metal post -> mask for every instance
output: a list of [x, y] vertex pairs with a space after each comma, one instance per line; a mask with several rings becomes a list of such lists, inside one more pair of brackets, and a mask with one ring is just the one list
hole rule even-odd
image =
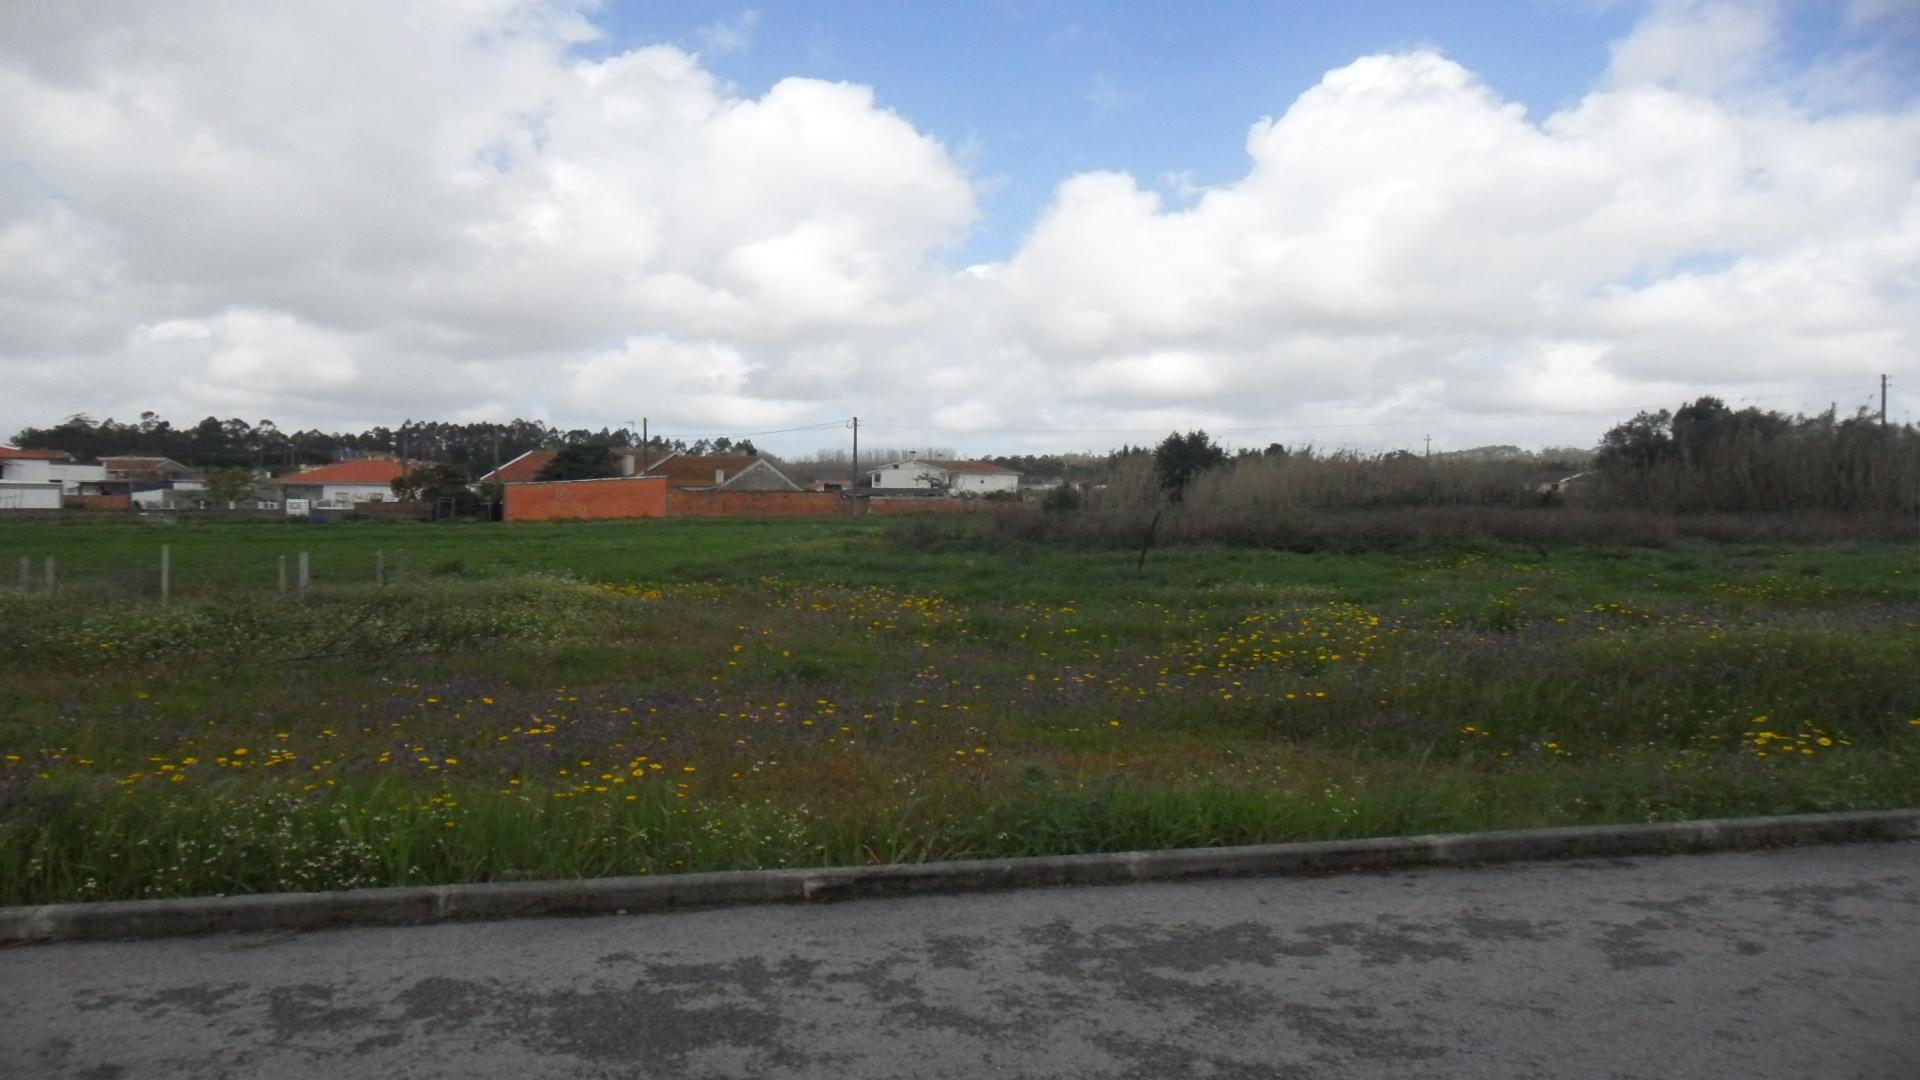
[[288, 572], [286, 556], [281, 554], [277, 559], [278, 590], [282, 595], [288, 591]]
[[18, 587], [23, 591], [31, 590], [31, 561], [29, 556], [21, 556], [18, 565]]
[[170, 597], [170, 545], [162, 545], [160, 563], [160, 603], [164, 606], [168, 604]]
[[44, 569], [44, 588], [51, 593], [56, 587], [56, 558], [50, 555], [45, 558]]
[[374, 577], [376, 585], [383, 586], [386, 582], [384, 551], [376, 548], [375, 567]]
[[309, 553], [305, 551], [298, 552], [297, 583], [298, 590], [303, 594], [309, 589], [311, 578]]

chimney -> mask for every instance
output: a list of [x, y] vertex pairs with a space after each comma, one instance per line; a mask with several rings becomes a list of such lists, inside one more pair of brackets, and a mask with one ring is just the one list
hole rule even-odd
[[726, 475], [725, 470], [721, 468], [714, 469], [714, 484], [718, 486], [725, 483]]
[[636, 464], [634, 455], [629, 453], [621, 453], [621, 475], [625, 477], [635, 476]]

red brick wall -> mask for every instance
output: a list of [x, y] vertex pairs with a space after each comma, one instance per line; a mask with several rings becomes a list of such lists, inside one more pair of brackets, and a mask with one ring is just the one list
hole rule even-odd
[[853, 501], [837, 493], [781, 491], [708, 491], [674, 490], [667, 500], [667, 513], [674, 517], [719, 517], [778, 518], [849, 516], [859, 511]]
[[972, 513], [1015, 512], [1027, 508], [1025, 504], [1011, 500], [993, 500], [977, 498], [935, 497], [916, 497], [912, 498], [874, 498], [866, 500], [868, 513], [884, 515], [935, 513]]
[[359, 516], [386, 519], [421, 520], [431, 520], [434, 508], [433, 504], [425, 501], [368, 501], [355, 503], [353, 512]]
[[640, 518], [666, 516], [667, 480], [663, 477], [646, 477], [504, 485], [504, 519], [508, 521], [533, 521]]
[[121, 511], [132, 509], [130, 497], [126, 495], [65, 495], [62, 499], [63, 507], [69, 509]]

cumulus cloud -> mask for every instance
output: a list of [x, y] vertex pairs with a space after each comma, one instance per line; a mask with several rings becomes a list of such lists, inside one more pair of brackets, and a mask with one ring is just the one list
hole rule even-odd
[[[77, 413], [270, 416], [284, 425], [353, 425], [424, 416], [540, 415], [593, 426], [647, 414], [657, 430], [761, 430], [858, 413], [901, 445], [1100, 447], [1195, 423], [1267, 440], [1389, 444], [1415, 438], [1406, 416], [1485, 414], [1503, 421], [1459, 430], [1458, 442], [1584, 441], [1611, 419], [1555, 420], [1555, 412], [1757, 384], [1869, 379], [1920, 346], [1920, 113], [1911, 102], [1809, 106], [1806, 86], [1760, 78], [1780, 64], [1775, 6], [1677, 0], [1655, 3], [1587, 97], [1537, 118], [1438, 51], [1358, 57], [1247, 130], [1245, 175], [1203, 188], [1176, 182], [1177, 203], [1121, 171], [1069, 176], [1008, 258], [955, 271], [943, 261], [978, 221], [978, 185], [953, 151], [886, 107], [882, 89], [794, 78], [748, 97], [717, 81], [697, 55], [664, 45], [582, 54], [597, 35], [587, 3], [481, 0], [410, 8], [402, 19], [382, 0], [282, 6], [271, 20], [237, 0], [154, 5], [80, 1], [0, 8], [0, 430]], [[755, 21], [742, 17], [701, 40], [706, 56], [744, 45]], [[1863, 24], [1894, 17], [1860, 0]]]

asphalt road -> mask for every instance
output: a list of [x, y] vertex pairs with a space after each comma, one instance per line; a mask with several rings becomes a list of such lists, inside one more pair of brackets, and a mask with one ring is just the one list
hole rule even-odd
[[1690, 1077], [1913, 1080], [1920, 1075], [1920, 843], [1328, 877], [1124, 886], [651, 915], [25, 947], [0, 951], [0, 1077], [46, 1077], [835, 1077]]

